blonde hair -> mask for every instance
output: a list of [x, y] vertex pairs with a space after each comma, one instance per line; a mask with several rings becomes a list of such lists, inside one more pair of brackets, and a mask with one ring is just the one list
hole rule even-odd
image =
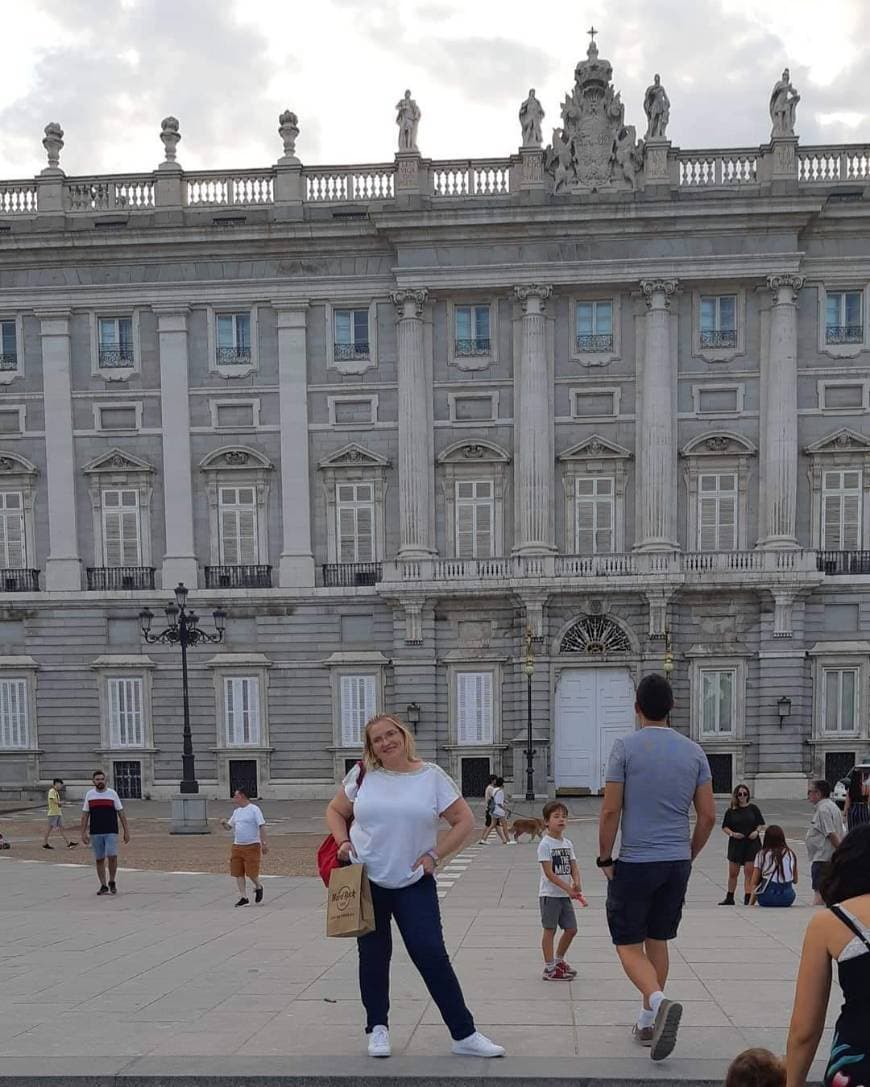
[[375, 715], [366, 722], [364, 733], [363, 762], [367, 770], [375, 770], [382, 766], [380, 758], [376, 755], [371, 740], [371, 730], [374, 725], [383, 722], [388, 722], [398, 728], [403, 736], [406, 757], [412, 761], [416, 759], [416, 746], [413, 734], [401, 720], [390, 714], [381, 713]]

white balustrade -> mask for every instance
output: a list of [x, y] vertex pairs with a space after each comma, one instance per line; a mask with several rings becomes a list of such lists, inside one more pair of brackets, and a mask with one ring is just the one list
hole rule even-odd
[[155, 187], [152, 177], [108, 178], [96, 177], [92, 178], [70, 178], [65, 185], [66, 210], [71, 213], [88, 213], [96, 211], [149, 211], [155, 206]]
[[870, 146], [842, 146], [840, 147], [811, 147], [799, 149], [797, 158], [799, 182], [806, 184], [827, 184], [865, 181], [870, 179]]
[[274, 202], [273, 191], [273, 180], [271, 174], [254, 173], [233, 175], [215, 174], [190, 176], [185, 178], [186, 202], [189, 207], [202, 207], [251, 206], [270, 205]]
[[457, 198], [479, 196], [505, 196], [510, 194], [510, 162], [506, 160], [470, 160], [462, 162], [441, 162], [433, 163], [431, 169], [432, 194], [436, 197]]
[[758, 153], [749, 150], [727, 151], [681, 152], [677, 158], [679, 186], [684, 188], [729, 187], [753, 184], [757, 184]]
[[0, 185], [0, 215], [34, 214], [38, 212], [37, 193], [37, 187], [33, 182], [25, 181], [23, 182], [11, 182]]
[[367, 167], [335, 168], [330, 167], [308, 168], [303, 171], [306, 185], [305, 198], [307, 202], [328, 203], [363, 202], [393, 199], [395, 170], [392, 164]]

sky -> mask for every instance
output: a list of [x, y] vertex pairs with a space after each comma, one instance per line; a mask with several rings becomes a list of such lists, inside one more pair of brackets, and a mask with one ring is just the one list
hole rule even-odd
[[671, 100], [670, 140], [683, 149], [756, 147], [769, 138], [768, 95], [786, 65], [800, 94], [796, 130], [803, 144], [870, 142], [870, 2], [866, 0], [537, 0], [187, 0], [0, 0], [0, 22], [6, 47], [0, 73], [0, 179], [27, 179], [46, 165], [41, 142], [45, 123], [57, 120], [66, 132], [61, 164], [68, 175], [150, 171], [161, 161], [160, 120], [171, 113], [181, 121], [178, 160], [185, 169], [255, 168], [274, 163], [282, 152], [277, 117], [287, 107], [299, 116], [298, 157], [311, 166], [390, 162], [396, 148], [395, 105], [409, 87], [422, 112], [417, 142], [423, 155], [437, 160], [509, 156], [521, 143], [517, 108], [533, 86], [545, 110], [545, 143], [559, 120], [559, 104], [573, 84], [574, 65], [587, 54], [589, 25], [595, 25], [600, 55], [613, 65], [613, 81], [626, 107], [626, 121], [644, 132], [643, 92], [658, 72]]

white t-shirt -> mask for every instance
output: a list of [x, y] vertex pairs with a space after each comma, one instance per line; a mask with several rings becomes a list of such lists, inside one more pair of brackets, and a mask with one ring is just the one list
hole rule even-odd
[[772, 854], [766, 853], [762, 850], [756, 855], [754, 863], [755, 868], [760, 870], [765, 881], [770, 876], [771, 882], [780, 883], [784, 882], [788, 883], [794, 881], [794, 864], [791, 852], [783, 853], [782, 864], [783, 879], [781, 879], [777, 870], [776, 861]]
[[350, 829], [353, 862], [365, 864], [370, 880], [380, 886], [396, 889], [411, 885], [423, 877], [424, 869], [412, 867], [419, 857], [436, 847], [439, 818], [461, 795], [450, 777], [438, 766], [425, 762], [418, 770], [404, 773], [381, 769], [367, 770], [361, 786], [357, 789], [359, 766], [355, 766], [343, 781], [345, 795], [354, 805], [354, 821]]
[[493, 807], [492, 814], [494, 818], [502, 818], [506, 817], [507, 811], [505, 805], [505, 796], [504, 789], [500, 787], [494, 790], [493, 797]]
[[261, 840], [259, 828], [266, 824], [261, 809], [251, 802], [244, 806], [236, 808], [228, 821], [234, 832], [234, 844], [241, 845], [259, 844]]
[[[572, 880], [571, 863], [576, 857], [572, 842], [564, 837], [557, 839], [545, 833], [539, 844], [537, 854], [539, 862], [549, 861], [552, 866], [553, 874], [570, 884]], [[540, 874], [539, 897], [570, 897], [564, 890], [553, 883], [547, 878], [541, 865]]]

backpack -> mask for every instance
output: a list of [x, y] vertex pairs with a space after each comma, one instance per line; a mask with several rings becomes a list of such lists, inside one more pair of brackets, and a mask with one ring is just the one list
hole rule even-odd
[[[318, 872], [324, 884], [328, 887], [332, 871], [336, 868], [341, 866], [338, 856], [338, 845], [331, 833], [323, 840], [316, 853], [316, 860]], [[359, 771], [357, 782], [357, 792], [361, 786], [366, 772], [366, 766], [361, 759], [358, 763]], [[353, 816], [348, 822], [348, 830], [353, 820]]]

